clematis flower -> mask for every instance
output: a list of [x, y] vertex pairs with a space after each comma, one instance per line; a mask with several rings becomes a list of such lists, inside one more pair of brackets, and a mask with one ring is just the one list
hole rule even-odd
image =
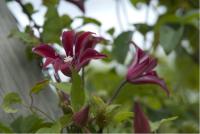
[[85, 106], [87, 107], [84, 107], [78, 112], [73, 115], [73, 117], [72, 117], [75, 124], [76, 125], [80, 127], [82, 127], [86, 126], [87, 123], [89, 118], [89, 111], [90, 107], [89, 106]]
[[146, 53], [141, 49], [133, 42], [132, 42], [134, 45], [136, 49], [135, 56], [134, 56], [132, 64], [129, 66], [126, 77], [126, 80], [131, 83], [138, 84], [156, 84], [163, 88], [164, 90], [167, 94], [169, 97], [169, 91], [163, 79], [159, 78], [156, 72], [156, 71], [152, 70], [156, 67], [157, 63], [157, 60]]
[[66, 55], [64, 56], [60, 55], [55, 51], [53, 47], [47, 44], [41, 44], [38, 46], [32, 49], [33, 52], [41, 56], [46, 58], [46, 60], [42, 68], [46, 68], [49, 64], [52, 64], [55, 70], [55, 71], [57, 75], [58, 70], [61, 70], [61, 72], [68, 76], [71, 76], [71, 72], [73, 68], [77, 71], [81, 70], [80, 69], [88, 64], [90, 60], [95, 59], [101, 59], [106, 57], [106, 55], [98, 53], [94, 48], [95, 45], [103, 39], [100, 37], [96, 37], [95, 38], [94, 33], [88, 32], [75, 33], [72, 29], [71, 31], [64, 31], [62, 34], [62, 42]]
[[65, 0], [69, 2], [70, 2], [75, 5], [84, 13], [85, 13], [84, 0]]
[[148, 120], [148, 119], [143, 112], [139, 103], [140, 102], [135, 102], [134, 107], [134, 113], [135, 115], [133, 119], [134, 121], [134, 126], [133, 126], [135, 133], [150, 133], [150, 126]]

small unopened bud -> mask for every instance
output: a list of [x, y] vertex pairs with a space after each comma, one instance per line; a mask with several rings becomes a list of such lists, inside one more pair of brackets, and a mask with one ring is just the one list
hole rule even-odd
[[150, 126], [148, 120], [148, 119], [143, 112], [139, 103], [140, 102], [135, 102], [134, 107], [134, 114], [135, 112], [134, 120], [134, 127], [133, 125], [135, 133], [150, 133]]
[[87, 106], [83, 108], [78, 112], [73, 115], [73, 120], [75, 124], [76, 125], [80, 127], [82, 127], [86, 126], [87, 123], [89, 118], [89, 106]]

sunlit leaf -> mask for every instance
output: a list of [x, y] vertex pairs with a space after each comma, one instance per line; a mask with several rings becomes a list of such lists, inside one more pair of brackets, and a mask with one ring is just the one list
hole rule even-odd
[[35, 133], [60, 133], [62, 128], [61, 124], [59, 122], [55, 122], [51, 127], [47, 127], [41, 128]]
[[170, 118], [163, 119], [159, 121], [154, 122], [150, 122], [151, 131], [154, 132], [159, 129], [159, 128], [163, 123], [175, 120], [179, 117], [175, 116], [174, 117], [170, 117]]
[[123, 111], [122, 112], [118, 112], [114, 117], [114, 120], [117, 122], [122, 122], [129, 119], [133, 117], [134, 113], [133, 112], [129, 112]]
[[44, 80], [42, 81], [41, 81], [37, 83], [32, 87], [31, 92], [31, 93], [35, 93], [36, 94], [40, 92], [40, 91], [44, 89], [44, 87], [48, 85], [49, 84], [49, 80]]
[[57, 89], [62, 90], [67, 93], [69, 93], [71, 89], [72, 84], [71, 83], [61, 82], [59, 83], [52, 83]]
[[2, 105], [1, 105], [3, 110], [7, 113], [16, 113], [18, 110], [14, 108], [10, 107], [15, 104], [19, 104], [23, 102], [22, 101], [20, 97], [17, 93], [13, 92], [9, 92], [11, 93], [8, 93], [4, 96]]

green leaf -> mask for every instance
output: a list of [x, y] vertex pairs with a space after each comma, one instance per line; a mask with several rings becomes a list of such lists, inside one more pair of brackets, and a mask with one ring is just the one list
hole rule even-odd
[[92, 102], [94, 102], [95, 106], [101, 107], [105, 107], [106, 104], [105, 103], [100, 97], [96, 96], [92, 96]]
[[148, 25], [144, 23], [137, 23], [139, 24], [134, 24], [135, 28], [143, 35], [144, 35], [148, 34], [146, 33], [152, 30], [153, 28], [153, 27]]
[[109, 29], [106, 31], [106, 32], [110, 34], [112, 37], [115, 31], [115, 28], [113, 27]]
[[12, 133], [12, 132], [11, 128], [10, 128], [6, 125], [0, 122], [0, 133]]
[[35, 133], [60, 133], [62, 128], [60, 123], [59, 122], [55, 122], [51, 127], [47, 127], [41, 128]]
[[11, 123], [11, 126], [14, 131], [14, 132], [19, 133], [34, 133], [40, 128], [43, 126], [43, 119], [42, 119], [36, 115], [35, 114], [33, 115], [29, 115], [25, 117], [19, 116], [21, 117], [19, 117]]
[[184, 28], [183, 26], [179, 27], [177, 30], [172, 28], [168, 26], [162, 26], [160, 29], [160, 43], [161, 45], [164, 49], [167, 54], [168, 54], [173, 50], [174, 50], [179, 43], [183, 34]]
[[17, 93], [13, 92], [9, 92], [11, 93], [8, 93], [4, 96], [2, 105], [1, 105], [3, 110], [7, 113], [16, 113], [18, 110], [11, 107], [11, 106], [15, 104], [19, 104], [23, 102], [22, 101], [20, 97]]
[[21, 32], [17, 30], [13, 29], [15, 30], [12, 30], [8, 36], [9, 37], [14, 37], [18, 38], [24, 42], [26, 44], [34, 45], [39, 43], [39, 40], [37, 38], [30, 34], [25, 32]]
[[71, 95], [71, 99], [72, 107], [73, 107], [75, 111], [77, 111], [83, 106], [85, 99], [85, 92], [83, 86], [83, 82], [82, 84], [81, 78], [76, 71], [72, 71], [72, 80]]
[[61, 82], [59, 83], [52, 83], [56, 88], [65, 92], [68, 93], [70, 92], [72, 84], [70, 83], [65, 82]]
[[26, 11], [23, 12], [26, 12], [27, 11], [29, 15], [33, 14], [34, 13], [34, 9], [32, 4], [30, 3], [26, 3], [24, 6], [24, 7]]
[[151, 131], [154, 132], [159, 129], [159, 128], [163, 123], [167, 122], [172, 121], [178, 118], [179, 117], [175, 116], [173, 117], [172, 117], [160, 120], [161, 121], [151, 122], [150, 123]]
[[56, 6], [54, 5], [58, 4], [58, 0], [42, 0], [43, 4], [48, 7], [51, 6]]
[[59, 121], [62, 127], [63, 128], [67, 126], [72, 120], [72, 114], [66, 114], [68, 115], [63, 115], [63, 116], [59, 118]]
[[90, 24], [94, 24], [98, 26], [101, 26], [101, 22], [93, 18], [81, 16], [77, 17], [78, 18], [83, 19], [83, 24], [82, 25]]
[[125, 32], [124, 32], [119, 35], [118, 36], [114, 41], [113, 49], [112, 52], [113, 58], [115, 58], [118, 62], [123, 64], [125, 60], [126, 56], [128, 52], [129, 47], [129, 43], [132, 39], [133, 32], [131, 31], [127, 31]]
[[44, 89], [44, 87], [48, 85], [49, 84], [49, 80], [44, 80], [42, 81], [41, 81], [37, 83], [32, 87], [31, 92], [32, 93], [38, 94], [40, 91]]
[[108, 105], [106, 108], [106, 114], [109, 114], [113, 112], [118, 108], [121, 106], [116, 104], [110, 104], [112, 105]]
[[129, 119], [133, 117], [134, 113], [133, 112], [129, 112], [123, 111], [124, 112], [120, 112], [116, 114], [115, 113], [114, 120], [117, 122], [122, 122]]
[[45, 30], [42, 33], [42, 37], [44, 42], [53, 43], [60, 43], [60, 35], [62, 31], [62, 29], [68, 27], [66, 28], [70, 28], [70, 25], [72, 21], [70, 17], [66, 15], [64, 15], [60, 17], [58, 13], [57, 8], [54, 6], [49, 6], [46, 14], [45, 15], [46, 20], [45, 20], [43, 28]]

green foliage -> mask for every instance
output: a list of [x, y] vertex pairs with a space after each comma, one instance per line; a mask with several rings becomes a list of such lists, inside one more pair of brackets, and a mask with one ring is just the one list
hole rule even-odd
[[30, 92], [33, 93], [38, 94], [41, 90], [45, 89], [43, 88], [49, 84], [49, 80], [44, 80], [42, 81], [41, 81], [35, 84], [32, 88]]
[[129, 112], [123, 111], [118, 113], [114, 116], [114, 120], [117, 122], [122, 122], [127, 120], [131, 118], [133, 118], [134, 113], [133, 112]]
[[132, 39], [133, 32], [131, 31], [127, 31], [125, 32], [124, 32], [117, 36], [115, 40], [114, 38], [114, 43], [112, 52], [113, 58], [115, 58], [118, 62], [123, 64], [125, 60], [128, 50], [130, 42]]
[[166, 53], [168, 54], [173, 50], [174, 50], [179, 43], [183, 34], [184, 29], [183, 26], [181, 26], [176, 29], [174, 29], [168, 26], [162, 26], [160, 29], [160, 42]]
[[58, 122], [56, 122], [49, 127], [44, 127], [38, 130], [36, 133], [60, 133], [61, 131], [61, 124]]
[[83, 105], [85, 101], [85, 93], [83, 85], [81, 78], [78, 73], [74, 70], [72, 73], [72, 79], [71, 94], [71, 100], [72, 106], [76, 112], [77, 111], [80, 110], [80, 109]]
[[52, 83], [56, 88], [63, 91], [67, 93], [70, 93], [71, 88], [72, 84], [70, 83], [62, 82], [60, 83]]
[[152, 122], [150, 123], [151, 129], [152, 132], [156, 132], [163, 123], [175, 120], [179, 117], [176, 116], [174, 117], [172, 117], [160, 120], [161, 121]]
[[9, 35], [8, 37], [14, 37], [18, 38], [24, 42], [25, 44], [34, 45], [39, 43], [39, 40], [35, 37], [29, 33], [23, 32], [21, 32], [17, 30], [12, 30]]
[[63, 28], [69, 28], [72, 21], [70, 17], [67, 15], [59, 16], [58, 12], [56, 7], [51, 5], [52, 6], [48, 6], [48, 9], [45, 16], [46, 19], [45, 20], [43, 28], [45, 30], [42, 33], [42, 38], [44, 42], [53, 43], [60, 43], [60, 35], [62, 31]]
[[6, 125], [0, 122], [0, 133], [12, 133], [12, 132], [11, 128], [10, 128]]
[[11, 93], [8, 93], [4, 96], [2, 105], [1, 106], [3, 110], [7, 113], [16, 113], [18, 110], [14, 108], [10, 107], [15, 104], [19, 104], [23, 102], [22, 101], [20, 97], [17, 93], [13, 92], [9, 92]]
[[82, 16], [78, 17], [76, 17], [83, 20], [82, 26], [83, 25], [90, 24], [94, 24], [98, 26], [101, 26], [101, 22], [93, 18]]
[[23, 117], [21, 116], [14, 120], [11, 124], [12, 125], [10, 125], [14, 132], [19, 133], [34, 133], [40, 128], [46, 125], [43, 120], [44, 119], [42, 119], [36, 115], [29, 115], [25, 117]]
[[28, 11], [26, 12], [30, 15], [34, 13], [35, 12], [32, 4], [30, 3], [26, 3], [24, 6], [24, 7], [26, 11], [24, 11], [24, 12]]

